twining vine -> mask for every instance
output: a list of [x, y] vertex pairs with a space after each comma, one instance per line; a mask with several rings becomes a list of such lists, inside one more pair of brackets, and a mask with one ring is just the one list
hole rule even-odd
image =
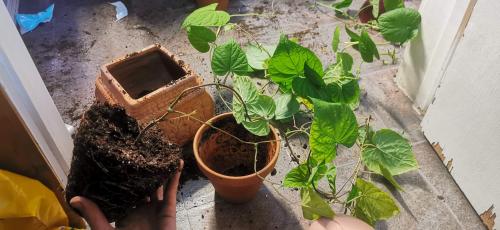
[[[332, 203], [343, 204], [345, 213], [359, 218], [372, 225], [377, 221], [387, 219], [400, 213], [398, 206], [392, 197], [374, 184], [359, 176], [364, 173], [381, 175], [397, 189], [403, 190], [393, 176], [417, 169], [418, 165], [409, 141], [399, 133], [390, 129], [372, 130], [370, 117], [360, 126], [353, 111], [358, 107], [360, 98], [360, 69], [353, 71], [355, 60], [348, 51], [356, 51], [363, 63], [379, 60], [381, 55], [388, 55], [396, 63], [396, 49], [381, 54], [370, 34], [377, 33], [390, 44], [399, 46], [417, 36], [420, 23], [420, 13], [404, 6], [404, 0], [384, 0], [385, 12], [379, 11], [379, 0], [371, 0], [373, 19], [367, 23], [360, 23], [357, 18], [359, 13], [353, 16], [346, 12], [353, 0], [341, 0], [330, 4], [314, 1], [315, 6], [327, 7], [335, 12], [344, 24], [344, 33], [349, 37], [349, 41], [341, 42], [341, 28], [337, 26], [333, 32], [331, 45], [336, 61], [325, 68], [315, 53], [282, 34], [277, 44], [262, 44], [255, 39], [250, 32], [230, 21], [231, 17], [256, 14], [231, 15], [226, 12], [216, 10], [216, 4], [200, 8], [188, 15], [181, 26], [187, 33], [188, 40], [194, 48], [202, 53], [209, 53], [214, 77], [214, 83], [188, 88], [170, 103], [165, 113], [147, 125], [137, 139], [150, 127], [166, 118], [168, 114], [175, 113], [203, 123], [245, 144], [257, 145], [274, 141], [248, 142], [195, 117], [195, 112], [187, 113], [173, 109], [182, 97], [197, 88], [215, 86], [218, 92], [223, 89], [231, 90], [234, 98], [231, 107], [224, 101], [232, 111], [237, 123], [241, 124], [251, 133], [258, 136], [268, 136], [271, 125], [279, 130], [280, 136], [285, 142], [292, 160], [298, 165], [289, 171], [280, 186], [300, 189], [301, 204], [304, 218], [313, 220], [322, 217], [333, 218], [335, 214], [331, 207]], [[356, 144], [360, 150], [353, 174], [337, 189], [335, 159], [339, 145], [351, 148]], [[309, 152], [306, 160], [302, 163], [289, 144], [289, 138], [296, 135], [305, 135], [309, 141]], [[233, 38], [222, 44], [217, 42], [219, 37], [231, 30], [241, 31], [252, 41], [243, 48]], [[266, 83], [260, 90], [249, 76], [256, 72], [263, 72]], [[296, 116], [310, 116], [313, 120], [297, 127]], [[272, 85], [278, 88], [272, 96], [264, 94], [264, 88]], [[320, 181], [327, 182], [328, 190], [318, 185]], [[225, 84], [228, 78], [232, 79], [232, 87]], [[256, 162], [258, 152], [254, 154]]]

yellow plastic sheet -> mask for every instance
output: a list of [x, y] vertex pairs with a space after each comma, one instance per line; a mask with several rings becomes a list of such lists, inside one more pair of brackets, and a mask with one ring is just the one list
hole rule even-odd
[[0, 169], [0, 230], [35, 229], [33, 230], [44, 229], [67, 229], [63, 226], [68, 226], [68, 218], [53, 192], [38, 181]]

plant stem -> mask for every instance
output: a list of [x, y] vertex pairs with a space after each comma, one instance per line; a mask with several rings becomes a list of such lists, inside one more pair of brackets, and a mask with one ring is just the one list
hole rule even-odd
[[288, 198], [281, 194], [275, 186], [276, 185], [282, 187], [283, 187], [281, 184], [277, 183], [271, 181], [266, 179], [258, 174], [257, 171], [256, 164], [257, 162], [258, 146], [256, 143], [254, 146], [254, 173], [261, 179], [265, 182], [267, 182], [271, 184], [271, 186], [279, 196], [280, 196], [287, 202], [293, 205], [297, 204], [297, 202], [293, 202], [288, 199]]
[[348, 48], [352, 46], [358, 45], [360, 43], [358, 42], [349, 42], [345, 44], [347, 44], [344, 48], [343, 46], [342, 52], [343, 52]]
[[341, 197], [346, 194], [344, 193], [341, 195], [339, 195], [342, 190], [343, 192], [343, 190], [348, 183], [349, 182], [351, 182], [351, 184], [354, 184], [354, 180], [358, 177], [357, 176], [359, 169], [358, 169], [361, 163], [361, 157], [359, 157], [353, 173], [343, 184], [340, 189], [336, 191], [335, 197]]
[[374, 172], [364, 170], [360, 170], [360, 174], [361, 173], [371, 174], [380, 175]]
[[278, 140], [270, 140], [264, 141], [254, 142], [243, 140], [232, 134], [231, 134], [228, 132], [215, 126], [210, 123], [200, 120], [200, 119], [190, 115], [190, 114], [180, 111], [175, 110], [171, 110], [172, 113], [176, 113], [181, 115], [184, 116], [188, 116], [192, 119], [197, 121], [208, 126], [221, 132], [237, 140], [242, 143], [247, 144], [253, 145], [255, 144], [268, 143], [275, 142]]
[[332, 10], [338, 14], [340, 14], [344, 17], [350, 20], [355, 20], [355, 18], [345, 12], [334, 7], [326, 4], [320, 1], [315, 1], [315, 5], [318, 5], [329, 9]]
[[396, 64], [397, 60], [396, 53], [396, 49], [394, 48], [391, 50], [387, 50], [387, 52], [386, 53], [382, 53], [379, 55], [385, 55], [390, 57], [391, 58], [391, 62], [393, 65]]
[[269, 85], [271, 82], [272, 81], [269, 81], [261, 87], [261, 93], [264, 93], [265, 89], [265, 87]]
[[256, 43], [258, 47], [262, 50], [270, 57], [274, 56], [270, 54], [267, 50], [267, 49], [264, 48], [263, 45], [256, 40], [251, 33], [246, 30], [242, 27], [240, 25], [236, 24], [237, 28], [246, 34], [252, 41]]
[[320, 6], [328, 8], [333, 10], [337, 10], [335, 8], [331, 6], [326, 4], [319, 1], [314, 1], [316, 5], [320, 5]]
[[377, 46], [382, 45], [389, 45], [392, 43], [388, 42], [383, 42], [381, 43], [376, 43]]
[[[216, 87], [217, 91], [216, 89], [217, 94], [221, 100], [228, 110], [231, 110], [231, 108], [228, 103], [224, 98], [222, 95], [222, 94], [220, 90], [220, 86], [219, 86], [220, 84], [219, 79], [216, 77], [214, 77], [214, 83], [218, 84], [217, 85]], [[227, 77], [229, 75], [226, 75], [226, 79]], [[224, 82], [225, 84], [225, 79]]]
[[309, 138], [309, 133], [307, 131], [300, 129], [295, 130], [289, 131], [285, 133], [285, 136], [291, 137], [297, 134], [301, 134], [299, 133], [306, 134]]
[[293, 150], [289, 142], [289, 140], [286, 133], [282, 133], [284, 132], [280, 130], [281, 136], [283, 136], [284, 141], [285, 139], [285, 144], [286, 144], [289, 151], [289, 153], [293, 161], [299, 165], [300, 165], [300, 161], [298, 157], [297, 157], [293, 151]]
[[[321, 190], [315, 186], [314, 182], [311, 182], [311, 184], [314, 190], [321, 196], [326, 199], [328, 199], [330, 200], [335, 198], [336, 197], [332, 194], [325, 192]], [[311, 173], [312, 173], [310, 164], [311, 150], [309, 150], [307, 159], [306, 163], [308, 170], [308, 174], [310, 177]]]
[[237, 17], [252, 16], [260, 16], [264, 14], [254, 13], [247, 13], [245, 14], [232, 14], [229, 16], [233, 17]]
[[[222, 84], [224, 84], [225, 85], [228, 78], [230, 74], [229, 75], [229, 71], [225, 76]], [[217, 82], [218, 83], [220, 84], [221, 83]]]
[[159, 122], [164, 120], [167, 115], [173, 111], [173, 107], [186, 95], [190, 93], [199, 88], [211, 86], [217, 86], [222, 87], [228, 89], [232, 91], [234, 95], [236, 95], [238, 99], [242, 104], [244, 108], [245, 112], [245, 116], [251, 121], [246, 105], [241, 96], [237, 91], [230, 87], [225, 85], [213, 83], [207, 83], [209, 84], [200, 85], [187, 88], [182, 91], [169, 105], [166, 112], [158, 118], [152, 121], [142, 129], [136, 138], [135, 143], [142, 137], [144, 133], [154, 125]]
[[[353, 181], [357, 178], [357, 174], [359, 173], [361, 162], [361, 155], [365, 145], [367, 145], [365, 143], [369, 133], [371, 116], [370, 116], [366, 119], [365, 132], [365, 136], [363, 140], [363, 143], [358, 144], [360, 149], [360, 151], [359, 155], [360, 155], [356, 164], [354, 172], [349, 178], [341, 187], [338, 191], [337, 190], [336, 196], [339, 197], [338, 195], [344, 188], [348, 182], [352, 179], [351, 184], [354, 184], [355, 181]], [[346, 194], [343, 194], [339, 196], [342, 196]]]
[[222, 28], [220, 25], [217, 29], [216, 35], [216, 39], [217, 39], [221, 31], [221, 27]]

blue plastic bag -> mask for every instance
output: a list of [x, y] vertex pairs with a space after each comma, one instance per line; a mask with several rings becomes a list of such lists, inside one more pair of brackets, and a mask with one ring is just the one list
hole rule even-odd
[[122, 1], [118, 1], [110, 3], [110, 4], [114, 6], [115, 6], [116, 10], [116, 21], [118, 21], [127, 16], [128, 14], [128, 10], [125, 5]]
[[46, 23], [51, 21], [53, 15], [54, 5], [55, 4], [51, 4], [48, 8], [43, 11], [40, 12], [35, 14], [16, 14], [16, 18], [15, 16], [17, 22], [20, 27], [20, 34], [24, 34], [31, 31], [37, 27], [40, 23]]

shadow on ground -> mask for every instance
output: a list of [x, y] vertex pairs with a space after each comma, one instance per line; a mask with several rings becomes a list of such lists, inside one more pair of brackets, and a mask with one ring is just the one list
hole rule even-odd
[[240, 204], [231, 204], [226, 202], [216, 194], [214, 200], [215, 220], [214, 229], [286, 229], [293, 230], [302, 228], [295, 214], [286, 207], [282, 205], [282, 201], [278, 200], [268, 189], [268, 187], [263, 187], [255, 198], [248, 203]]

